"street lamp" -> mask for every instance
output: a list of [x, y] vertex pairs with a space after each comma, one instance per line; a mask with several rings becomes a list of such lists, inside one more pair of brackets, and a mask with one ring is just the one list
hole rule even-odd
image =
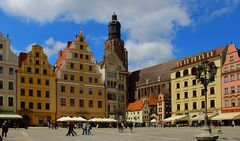
[[196, 139], [199, 141], [217, 141], [215, 140], [219, 137], [211, 134], [211, 128], [209, 125], [207, 111], [207, 88], [208, 84], [214, 81], [215, 81], [215, 77], [217, 70], [217, 68], [214, 62], [210, 62], [206, 60], [203, 61], [203, 62], [194, 69], [193, 68], [192, 74], [196, 77], [197, 81], [203, 85], [204, 86], [205, 104], [205, 112], [204, 125], [202, 129], [201, 134], [196, 136]]

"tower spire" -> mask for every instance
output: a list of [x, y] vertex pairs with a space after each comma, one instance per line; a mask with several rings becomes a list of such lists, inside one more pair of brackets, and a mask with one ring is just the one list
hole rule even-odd
[[121, 25], [119, 21], [117, 19], [117, 14], [116, 16], [115, 11], [112, 16], [112, 20], [109, 22], [108, 27], [108, 40], [110, 40], [116, 38], [121, 39], [121, 30], [120, 32], [121, 28]]

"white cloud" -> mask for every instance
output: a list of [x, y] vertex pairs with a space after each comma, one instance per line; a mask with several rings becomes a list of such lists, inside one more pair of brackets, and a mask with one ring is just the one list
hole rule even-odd
[[[51, 2], [48, 0], [32, 1], [34, 0], [0, 0], [0, 8], [7, 13], [14, 16], [20, 17], [28, 22], [36, 22], [42, 25], [56, 21], [74, 21], [72, 22], [83, 24], [90, 20], [93, 20], [97, 22], [106, 24], [110, 19], [110, 17], [115, 11], [118, 16], [118, 20], [121, 22], [123, 29], [127, 34], [126, 44], [129, 54], [129, 68], [132, 69], [138, 68], [132, 64], [140, 64], [144, 67], [151, 65], [157, 64], [173, 57], [173, 46], [171, 42], [175, 35], [178, 27], [183, 26], [187, 26], [191, 23], [191, 19], [184, 6], [181, 0], [141, 0], [143, 1], [135, 0], [103, 0], [105, 1], [97, 0], [51, 0]], [[59, 45], [56, 41], [52, 44], [51, 38], [46, 44], [46, 46], [48, 45], [57, 47], [62, 46], [60, 42]], [[45, 51], [50, 55], [54, 54], [53, 48], [46, 48]], [[137, 60], [135, 54], [136, 48], [138, 53]], [[148, 57], [153, 56], [155, 57]]]
[[[44, 49], [43, 49], [45, 54], [48, 56], [49, 59], [51, 57], [58, 54], [58, 51], [63, 50], [66, 46], [67, 45], [63, 42], [54, 40], [55, 39], [51, 37], [44, 42], [46, 43], [40, 44]], [[11, 47], [11, 50], [17, 55], [19, 55], [20, 52], [26, 52], [26, 53], [32, 50], [32, 46], [38, 43], [32, 43], [28, 45], [25, 49], [26, 50], [19, 50], [14, 47]]]

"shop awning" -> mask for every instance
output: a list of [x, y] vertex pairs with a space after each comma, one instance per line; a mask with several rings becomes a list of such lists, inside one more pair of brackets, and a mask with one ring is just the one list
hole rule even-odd
[[219, 114], [211, 119], [212, 120], [229, 120], [240, 119], [240, 113], [219, 113]]
[[177, 115], [175, 116], [174, 116], [167, 118], [162, 121], [166, 122], [179, 121], [187, 121], [188, 119], [187, 115]]
[[21, 115], [15, 114], [0, 114], [0, 119], [20, 119], [23, 117]]
[[[197, 115], [197, 116], [190, 119], [192, 121], [199, 121], [204, 120], [205, 116], [204, 114], [202, 115]], [[210, 119], [215, 116], [217, 115], [215, 114], [208, 114], [208, 119]]]

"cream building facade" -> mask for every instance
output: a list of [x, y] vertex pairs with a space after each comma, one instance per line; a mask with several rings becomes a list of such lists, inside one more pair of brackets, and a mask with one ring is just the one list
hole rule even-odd
[[204, 92], [204, 88], [202, 84], [199, 84], [195, 77], [192, 74], [192, 70], [204, 60], [212, 61], [216, 64], [217, 68], [217, 73], [214, 82], [210, 83], [208, 86], [207, 99], [208, 97], [207, 104], [208, 114], [215, 114], [221, 111], [221, 74], [222, 56], [226, 50], [226, 46], [219, 48], [206, 52], [194, 55], [183, 59], [177, 63], [175, 68], [171, 70], [171, 87], [172, 109], [172, 116], [181, 115], [187, 115], [191, 119], [192, 117], [201, 116], [204, 114], [205, 99]]
[[16, 72], [15, 72], [17, 69], [17, 56], [11, 51], [10, 46], [10, 40], [8, 37], [4, 37], [1, 32], [0, 35], [0, 113], [8, 114], [9, 113], [11, 114], [16, 113], [16, 85], [17, 87], [16, 78]]

